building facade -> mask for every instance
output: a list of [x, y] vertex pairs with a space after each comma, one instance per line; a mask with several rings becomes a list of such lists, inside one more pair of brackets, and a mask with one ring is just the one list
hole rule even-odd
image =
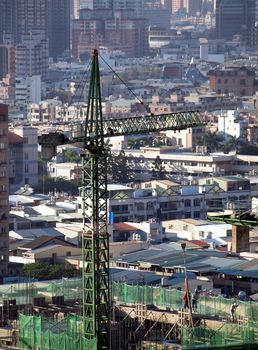
[[149, 46], [148, 41], [148, 21], [144, 18], [140, 17], [141, 9], [141, 2], [136, 1], [137, 5], [133, 11], [132, 9], [133, 3], [129, 2], [114, 3], [112, 8], [109, 6], [105, 7], [103, 3], [95, 4], [94, 10], [84, 9], [80, 11], [79, 19], [73, 20], [72, 39], [72, 47], [73, 55], [76, 59], [80, 60], [83, 55], [91, 53], [94, 48], [104, 46], [111, 50], [121, 50], [125, 52], [127, 56], [142, 56], [147, 55]]
[[0, 238], [0, 282], [3, 277], [8, 275], [9, 248], [9, 212], [8, 189], [9, 183], [8, 170], [9, 166], [8, 143], [8, 109], [7, 105], [0, 104]]
[[216, 34], [218, 39], [232, 40], [235, 35], [240, 35], [242, 40], [249, 46], [254, 46], [255, 36], [255, 24], [256, 0], [216, 0]]
[[70, 0], [48, 0], [47, 17], [47, 36], [49, 40], [49, 55], [56, 61], [59, 55], [70, 49], [70, 22], [71, 18], [70, 9]]
[[232, 93], [236, 96], [252, 96], [255, 92], [255, 74], [254, 70], [244, 67], [228, 67], [230, 68], [216, 69], [209, 72], [210, 84], [210, 89], [220, 94], [227, 94]]
[[10, 192], [14, 192], [24, 185], [36, 186], [38, 183], [38, 140], [37, 129], [35, 128], [25, 126], [21, 126], [10, 129], [9, 141], [10, 165], [9, 169], [10, 185]]
[[16, 74], [17, 77], [23, 77], [27, 76], [40, 75], [43, 80], [46, 78], [47, 70], [48, 66], [49, 52], [48, 40], [44, 38], [44, 33], [36, 30], [37, 31], [31, 31], [30, 34], [23, 35], [20, 44], [16, 45], [15, 52]]
[[[234, 209], [247, 210], [251, 209], [251, 197], [256, 195], [256, 191], [251, 191], [249, 180], [238, 177], [206, 178], [197, 185], [190, 185], [184, 186], [174, 182], [165, 180], [157, 180], [141, 183], [141, 188], [136, 190], [130, 187], [119, 185], [108, 185], [108, 210], [114, 223], [123, 222], [141, 222], [151, 220], [161, 221], [187, 218], [198, 219], [205, 219], [207, 216], [207, 212], [214, 212], [225, 209]], [[80, 213], [82, 209], [82, 197], [77, 198]]]
[[0, 44], [4, 42], [3, 41], [4, 34], [8, 34], [12, 33], [16, 38], [17, 34], [17, 24], [16, 20], [17, 16], [17, 1], [15, 0], [1, 0], [0, 3]]

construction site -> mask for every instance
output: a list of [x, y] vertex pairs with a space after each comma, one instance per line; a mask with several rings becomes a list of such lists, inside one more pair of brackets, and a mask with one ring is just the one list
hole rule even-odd
[[[181, 349], [258, 349], [258, 304], [250, 301], [238, 301], [237, 315], [233, 320], [230, 308], [235, 301], [221, 296], [200, 295], [196, 309], [192, 311], [187, 281], [187, 272], [185, 267], [185, 291], [181, 291], [164, 286], [155, 287], [142, 284], [133, 285], [111, 281], [109, 263], [109, 236], [107, 232], [108, 215], [107, 204], [107, 161], [108, 155], [103, 138], [121, 135], [130, 135], [167, 130], [179, 130], [204, 125], [198, 112], [184, 112], [159, 115], [150, 115], [124, 119], [103, 120], [102, 115], [98, 51], [93, 54], [87, 109], [87, 116], [82, 133], [69, 139], [59, 134], [42, 135], [40, 139], [42, 151], [49, 156], [54, 154], [56, 146], [63, 143], [82, 142], [84, 151], [82, 155], [83, 167], [83, 181], [84, 227], [82, 239], [82, 278], [42, 282], [32, 282], [0, 286], [0, 349], [75, 350], [92, 350]], [[182, 302], [186, 292], [189, 306], [186, 310]]]
[[[244, 302], [238, 301], [239, 305], [236, 320], [232, 322], [230, 312], [230, 305], [235, 301], [221, 297], [201, 296], [197, 308], [191, 315], [188, 311], [184, 311], [182, 301], [184, 292], [165, 287], [153, 287], [141, 285], [135, 286], [112, 282], [111, 334], [111, 349], [227, 349], [258, 349], [258, 305], [253, 302]], [[0, 316], [1, 327], [0, 329], [1, 349], [39, 349], [46, 350], [53, 349], [62, 350], [97, 349], [97, 339], [86, 339], [83, 333], [83, 321], [80, 315], [82, 307], [82, 280], [78, 278], [51, 282], [39, 282], [27, 284], [18, 284], [14, 286], [2, 286], [0, 293], [1, 311]]]

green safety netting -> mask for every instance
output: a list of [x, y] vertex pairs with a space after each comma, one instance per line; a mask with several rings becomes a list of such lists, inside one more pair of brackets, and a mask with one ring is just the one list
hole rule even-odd
[[[79, 277], [75, 279], [63, 279], [59, 281], [47, 282], [38, 282], [30, 284], [17, 284], [7, 288], [3, 285], [0, 289], [0, 304], [5, 300], [16, 299], [16, 305], [33, 303], [34, 298], [43, 297], [50, 303], [53, 296], [63, 296], [65, 301], [76, 300], [81, 300], [82, 296], [82, 281]], [[114, 282], [113, 281], [111, 291], [113, 298], [122, 302], [129, 304], [150, 304], [160, 308], [181, 309], [183, 306], [183, 296], [184, 292], [167, 287], [159, 287], [143, 285], [130, 285], [126, 283]], [[230, 316], [230, 307], [235, 300], [221, 297], [202, 295], [198, 302], [197, 311], [202, 314], [214, 316], [218, 316], [226, 318]], [[258, 303], [250, 302], [244, 302], [237, 300], [238, 306], [237, 311], [237, 315], [246, 318], [251, 321], [258, 322]]]
[[221, 349], [219, 350], [228, 349], [257, 349], [258, 347], [258, 335], [256, 327], [254, 324], [234, 324], [224, 323], [223, 326], [217, 329], [210, 329], [203, 326], [191, 328], [184, 326], [182, 328], [182, 346], [184, 350], [211, 349]]
[[[200, 348], [200, 344], [205, 344], [205, 348], [210, 349], [218, 347], [222, 348], [226, 345], [228, 350], [230, 345], [236, 347], [244, 343], [247, 349], [251, 349], [254, 343], [258, 347], [258, 308], [258, 304], [254, 302], [245, 302], [237, 300], [238, 306], [236, 313], [237, 317], [242, 320], [242, 326], [235, 326], [231, 329], [230, 324], [226, 322], [222, 329], [214, 331], [204, 327], [196, 327], [192, 329], [186, 328], [183, 338], [184, 348], [188, 350]], [[95, 345], [87, 340], [78, 335], [80, 320], [75, 316], [71, 316], [59, 322], [38, 318], [34, 316], [30, 317], [21, 315], [20, 319], [21, 331], [21, 342], [25, 350], [31, 348], [32, 344], [39, 347], [40, 350], [51, 350], [49, 349], [61, 350], [94, 349]], [[113, 282], [111, 288], [111, 292], [113, 299], [123, 303], [131, 305], [142, 304], [152, 305], [158, 308], [166, 310], [177, 310], [182, 309], [184, 292], [167, 287], [159, 287], [143, 285], [130, 285], [126, 283], [118, 282]], [[10, 288], [4, 288], [4, 285], [0, 290], [0, 300], [11, 299], [17, 299], [17, 304], [30, 303], [36, 297], [45, 297], [48, 301], [54, 296], [64, 296], [65, 301], [80, 299], [82, 294], [81, 287], [81, 278], [75, 279], [64, 279], [59, 281], [47, 282], [39, 282], [29, 285], [16, 285]], [[201, 314], [213, 316], [220, 316], [226, 321], [230, 319], [230, 308], [235, 299], [229, 299], [218, 296], [201, 295], [198, 301], [197, 312]]]
[[69, 316], [62, 320], [56, 321], [55, 320], [38, 316], [26, 316], [20, 313], [19, 318], [19, 327], [20, 331], [19, 335], [20, 341], [20, 347], [23, 349], [32, 349], [36, 348], [39, 350], [96, 350], [96, 339], [91, 340], [85, 339], [81, 334], [81, 318], [78, 316]]
[[[138, 304], [136, 303], [151, 305], [161, 308], [180, 309], [183, 307], [183, 298], [184, 292], [170, 288], [147, 286], [129, 285], [125, 283], [120, 283], [112, 282], [112, 294], [115, 299], [128, 304]], [[225, 298], [218, 296], [201, 295], [197, 307], [198, 312], [205, 315], [225, 317], [225, 318], [230, 317], [230, 307], [236, 300], [231, 298]], [[237, 309], [237, 317], [246, 318], [251, 321], [258, 322], [258, 304], [253, 302], [245, 302], [237, 300], [238, 308]]]

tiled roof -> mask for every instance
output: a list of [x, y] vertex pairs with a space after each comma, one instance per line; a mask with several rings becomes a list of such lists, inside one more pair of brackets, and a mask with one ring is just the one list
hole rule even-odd
[[194, 244], [199, 246], [203, 248], [209, 247], [209, 244], [207, 242], [200, 240], [190, 240], [190, 242], [194, 243]]
[[73, 244], [67, 241], [66, 241], [61, 237], [45, 236], [41, 236], [30, 242], [22, 246], [22, 248], [33, 250], [36, 249], [41, 248], [41, 247], [51, 243], [51, 241], [56, 240], [54, 241], [58, 240], [58, 244], [61, 245], [72, 245], [73, 247]]
[[14, 133], [9, 131], [8, 134], [8, 143], [10, 144], [19, 143], [23, 143], [25, 142], [24, 138], [23, 138], [20, 136]]
[[139, 229], [133, 226], [126, 223], [122, 223], [124, 222], [120, 223], [117, 223], [113, 224], [113, 228], [114, 230], [125, 231], [134, 231], [139, 230]]

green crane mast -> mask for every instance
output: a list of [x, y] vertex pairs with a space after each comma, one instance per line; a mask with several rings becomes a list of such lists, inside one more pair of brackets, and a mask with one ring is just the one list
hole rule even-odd
[[86, 121], [79, 135], [73, 135], [71, 140], [65, 139], [64, 135], [54, 133], [44, 134], [39, 137], [39, 142], [48, 155], [54, 152], [55, 147], [59, 144], [67, 143], [82, 142], [84, 150], [82, 155], [83, 161], [83, 209], [84, 227], [82, 241], [82, 247], [83, 267], [82, 272], [83, 288], [83, 330], [85, 338], [91, 340], [96, 339], [96, 350], [111, 349], [110, 288], [109, 263], [109, 236], [107, 230], [108, 215], [107, 210], [107, 163], [108, 153], [104, 143], [104, 138], [113, 136], [143, 134], [168, 130], [181, 130], [194, 127], [205, 126], [198, 111], [181, 112], [158, 115], [151, 115], [117, 119], [104, 119], [102, 115], [99, 64], [99, 57], [98, 50], [94, 50], [92, 61]]

